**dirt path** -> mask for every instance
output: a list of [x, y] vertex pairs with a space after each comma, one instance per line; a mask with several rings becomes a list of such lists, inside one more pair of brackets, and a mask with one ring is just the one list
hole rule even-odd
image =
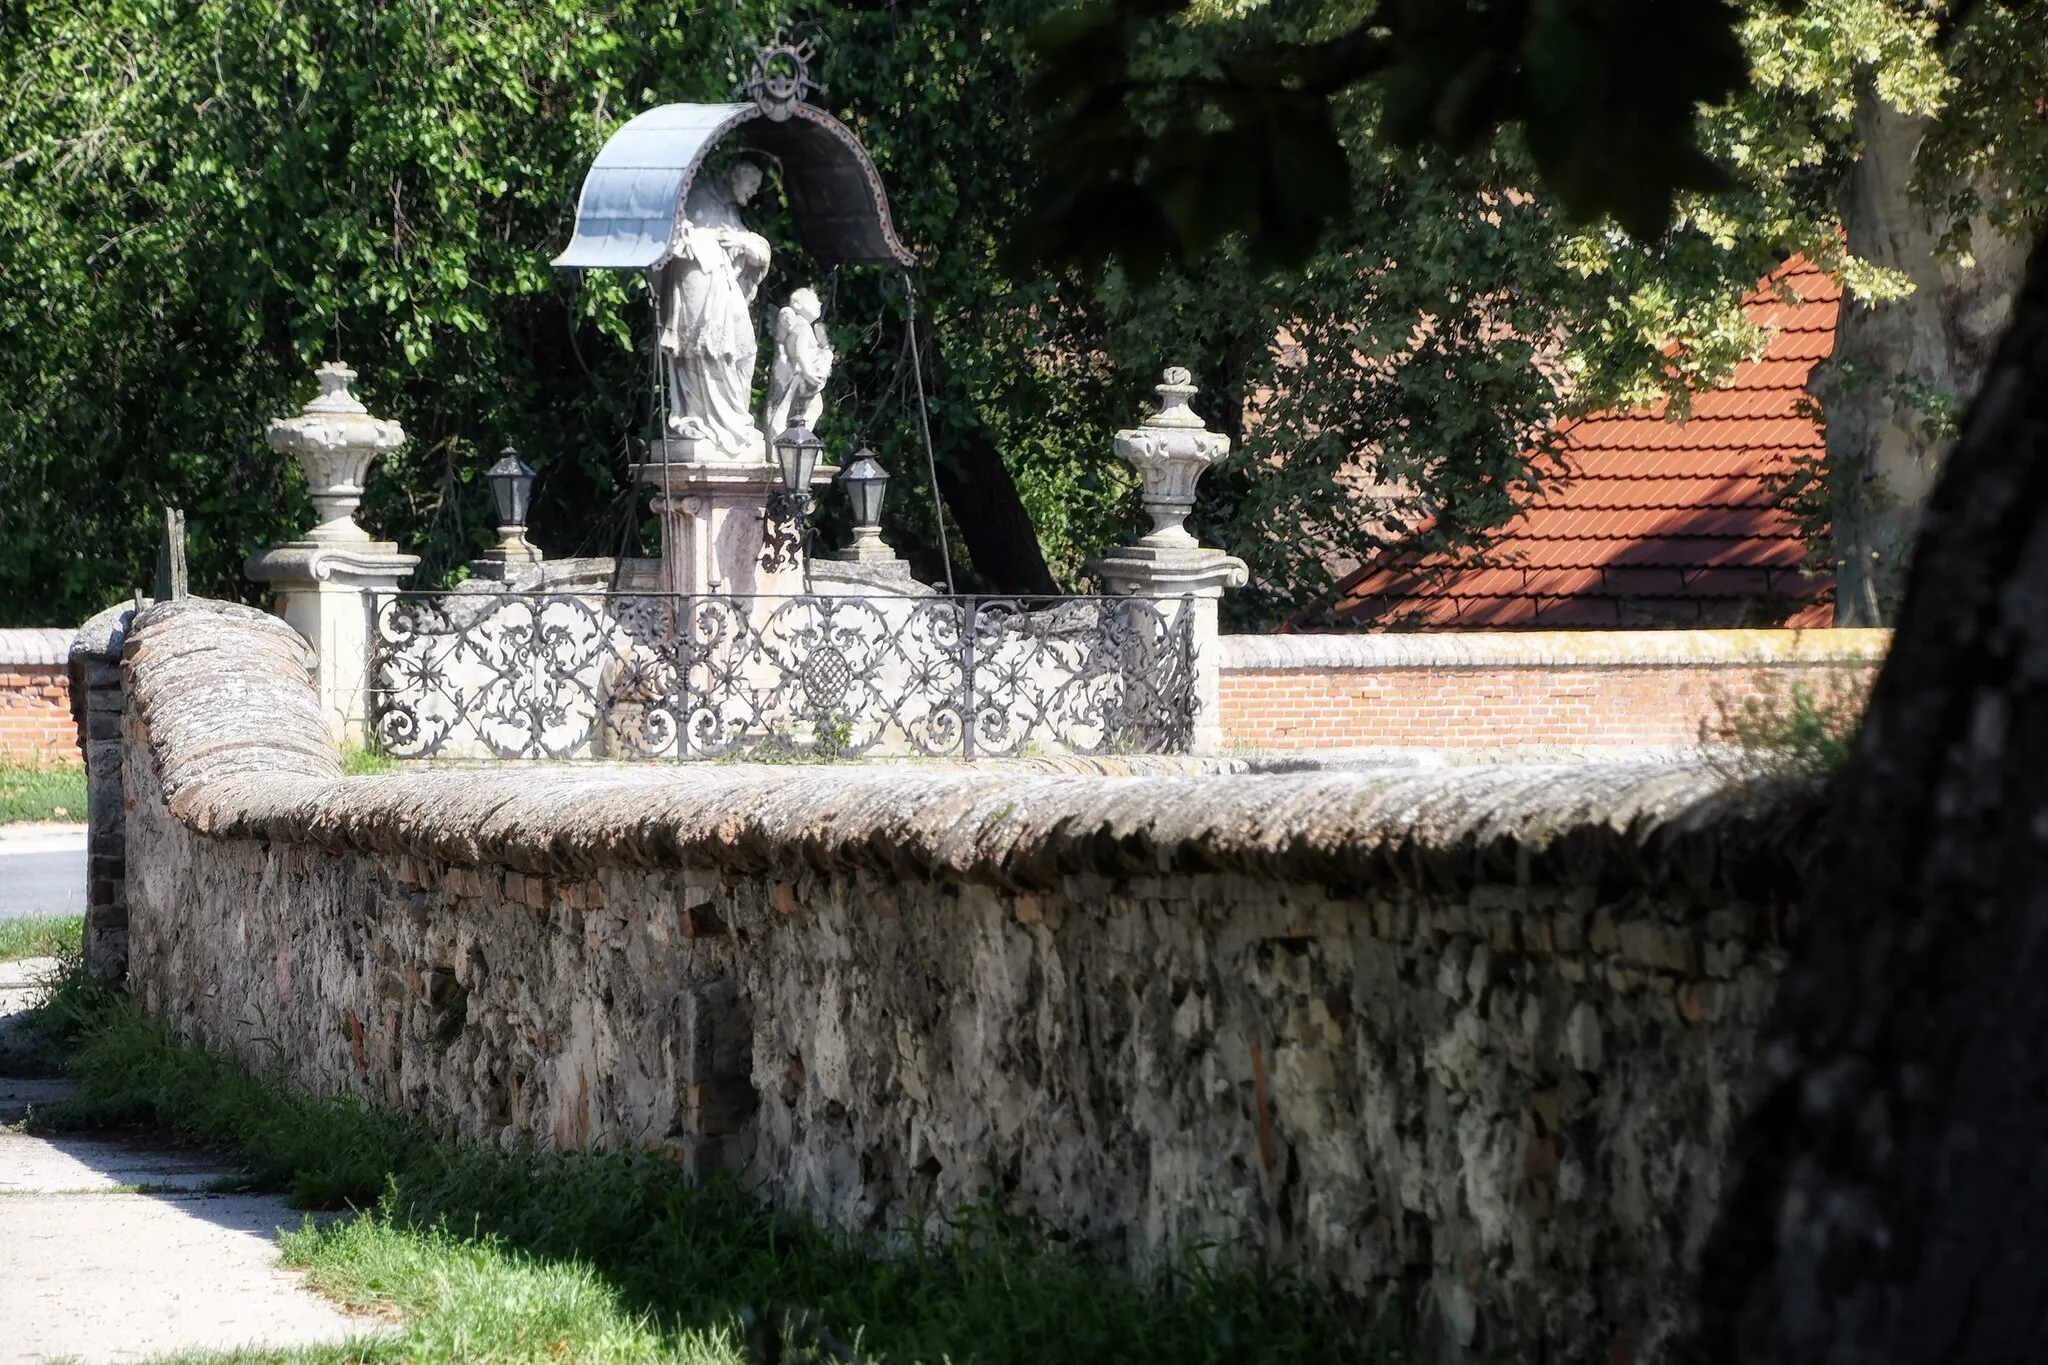
[[[277, 1266], [276, 1228], [296, 1225], [301, 1217], [276, 1196], [206, 1193], [208, 1188], [233, 1173], [212, 1157], [117, 1140], [31, 1137], [13, 1126], [0, 1129], [0, 1365], [72, 1359], [88, 1364], [135, 1361], [172, 1352], [257, 1345], [277, 1347], [333, 1343], [375, 1328], [372, 1321], [347, 1316], [303, 1287], [296, 1275]], [[16, 1124], [31, 1105], [50, 1103], [66, 1089], [61, 1079], [0, 1077], [0, 1125]], [[37, 974], [50, 962], [0, 963], [0, 1030], [30, 1002]]]

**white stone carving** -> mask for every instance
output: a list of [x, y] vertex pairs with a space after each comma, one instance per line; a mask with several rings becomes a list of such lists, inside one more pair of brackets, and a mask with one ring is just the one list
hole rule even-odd
[[823, 392], [831, 374], [835, 358], [822, 320], [822, 306], [814, 290], [800, 287], [791, 293], [788, 304], [778, 311], [773, 332], [774, 349], [763, 432], [771, 441], [798, 419], [806, 427], [816, 432], [824, 406]]
[[314, 371], [323, 391], [296, 416], [271, 421], [265, 435], [274, 448], [296, 454], [304, 470], [322, 522], [301, 540], [261, 551], [249, 558], [244, 570], [251, 579], [274, 586], [278, 613], [312, 645], [317, 659], [315, 678], [324, 714], [336, 739], [362, 741], [367, 733], [369, 625], [378, 603], [393, 593], [419, 562], [416, 556], [402, 554], [395, 543], [374, 541], [353, 520], [368, 469], [377, 456], [398, 448], [406, 438], [399, 423], [373, 418], [348, 389], [356, 373], [338, 360]]
[[751, 305], [772, 256], [768, 241], [745, 227], [739, 210], [758, 192], [763, 174], [753, 163], [741, 162], [723, 181], [711, 181], [691, 191], [671, 259], [661, 274], [661, 348], [667, 360], [671, 384], [670, 431], [715, 459], [755, 463], [767, 459], [766, 440], [753, 422], [751, 406], [759, 348]]
[[318, 544], [361, 544], [370, 542], [370, 536], [353, 520], [353, 513], [360, 504], [369, 467], [377, 457], [400, 447], [406, 438], [398, 422], [374, 418], [348, 390], [357, 373], [338, 360], [321, 365], [314, 373], [322, 392], [293, 417], [272, 420], [265, 435], [273, 449], [294, 454], [302, 466], [320, 521], [304, 540]]
[[1143, 505], [1155, 524], [1139, 544], [1161, 548], [1194, 549], [1198, 543], [1183, 524], [1193, 508], [1197, 483], [1205, 469], [1229, 452], [1229, 437], [1209, 431], [1188, 404], [1197, 391], [1186, 368], [1171, 367], [1155, 390], [1160, 395], [1161, 407], [1138, 428], [1116, 432], [1115, 451], [1138, 471], [1142, 482]]
[[1220, 550], [1202, 547], [1185, 528], [1201, 473], [1229, 452], [1229, 437], [1209, 431], [1188, 404], [1197, 391], [1186, 368], [1170, 367], [1157, 387], [1161, 407], [1139, 427], [1115, 433], [1115, 450], [1141, 474], [1144, 506], [1155, 524], [1135, 545], [1119, 547], [1088, 563], [1110, 592], [1160, 599], [1190, 598], [1194, 611], [1194, 652], [1196, 704], [1191, 752], [1198, 754], [1221, 753], [1218, 601], [1225, 590], [1242, 586], [1249, 580], [1246, 563]]

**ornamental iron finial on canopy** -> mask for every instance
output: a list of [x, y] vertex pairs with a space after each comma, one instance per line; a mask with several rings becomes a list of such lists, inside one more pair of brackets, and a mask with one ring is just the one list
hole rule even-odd
[[809, 74], [809, 62], [816, 52], [815, 39], [791, 44], [783, 31], [778, 30], [771, 41], [756, 51], [752, 78], [741, 87], [766, 117], [775, 122], [786, 122], [813, 90], [824, 91], [826, 87], [812, 80]]

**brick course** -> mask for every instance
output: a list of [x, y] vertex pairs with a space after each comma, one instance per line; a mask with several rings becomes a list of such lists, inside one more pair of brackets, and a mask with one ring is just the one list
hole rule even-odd
[[70, 709], [68, 676], [65, 661], [29, 663], [10, 660], [8, 651], [0, 647], [0, 762], [41, 765], [76, 765], [82, 762], [77, 731]]
[[1221, 678], [1221, 720], [1227, 744], [1264, 751], [1391, 749], [1486, 750], [1527, 748], [1696, 746], [1722, 720], [1723, 708], [1804, 685], [1825, 699], [1846, 689], [1865, 690], [1883, 658], [1884, 631], [1683, 631], [1315, 637], [1226, 637]]

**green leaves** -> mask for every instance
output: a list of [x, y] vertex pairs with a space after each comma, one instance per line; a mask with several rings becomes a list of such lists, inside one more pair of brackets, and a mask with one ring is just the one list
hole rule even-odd
[[1186, 24], [1189, 0], [1091, 0], [1052, 17], [1034, 38], [1041, 63], [1028, 96], [1041, 121], [1035, 148], [1043, 176], [1028, 249], [1043, 261], [1094, 264], [1114, 257], [1147, 278], [1166, 260], [1192, 261], [1235, 233], [1256, 265], [1298, 267], [1345, 208], [1349, 166], [1331, 97], [1363, 81], [1375, 84], [1381, 111], [1378, 135], [1397, 147], [1470, 152], [1508, 124], [1520, 124], [1542, 183], [1575, 221], [1611, 217], [1640, 241], [1655, 239], [1669, 226], [1680, 191], [1724, 189], [1730, 178], [1699, 148], [1695, 124], [1700, 106], [1723, 101], [1742, 86], [1748, 69], [1735, 31], [1739, 13], [1724, 0], [1391, 0], [1332, 34], [1318, 5], [1275, 6], [1236, 23]]
[[723, 94], [700, 74], [720, 68], [725, 47], [768, 19], [763, 5], [720, 6], [683, 26], [668, 5], [395, 0], [359, 5], [330, 0], [23, 0], [30, 41], [0, 46], [10, 97], [0, 115], [0, 369], [0, 617], [73, 620], [149, 579], [145, 510], [172, 501], [192, 511], [195, 587], [232, 597], [252, 593], [239, 568], [248, 552], [302, 530], [308, 511], [289, 467], [260, 442], [264, 423], [304, 399], [311, 365], [338, 352], [358, 367], [367, 401], [405, 424], [413, 443], [372, 475], [366, 524], [425, 552], [435, 575], [479, 547], [487, 518], [466, 466], [513, 433], [552, 480], [539, 532], [562, 552], [578, 549], [622, 482], [627, 440], [644, 422], [643, 361], [630, 348], [641, 305], [619, 290], [595, 290], [585, 308], [546, 265], [566, 234], [582, 172], [606, 132], [634, 110], [625, 92], [659, 88], [672, 98]]

